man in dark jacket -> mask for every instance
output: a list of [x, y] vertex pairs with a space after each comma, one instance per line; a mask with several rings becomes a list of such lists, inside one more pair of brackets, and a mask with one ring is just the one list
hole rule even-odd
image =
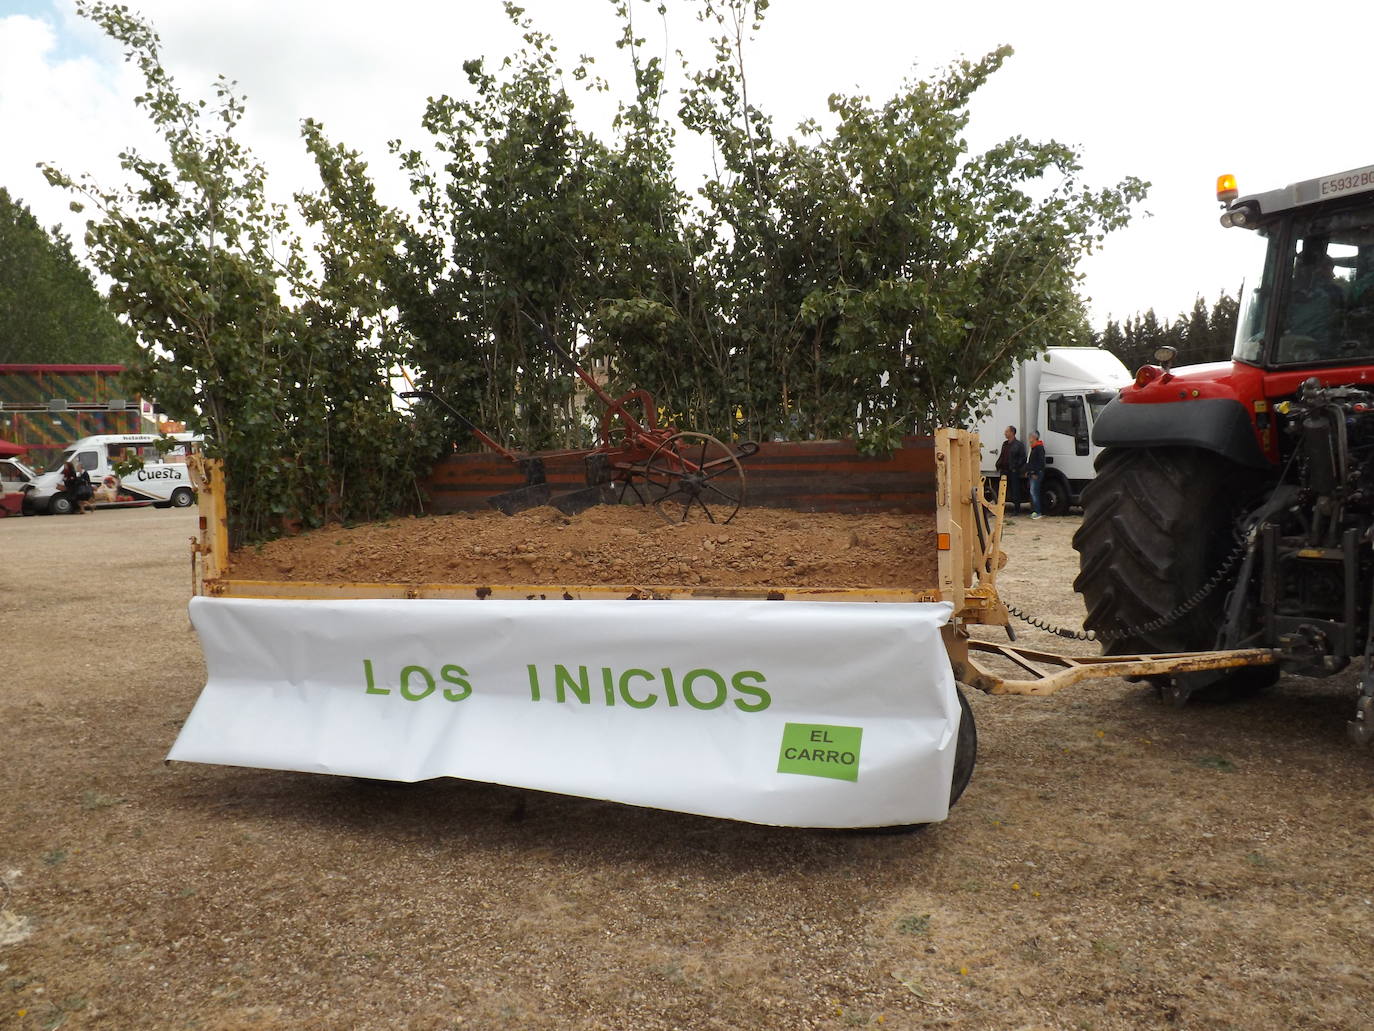
[[995, 469], [1007, 480], [1006, 502], [1011, 505], [1014, 513], [1019, 514], [1019, 506], [1021, 502], [1021, 480], [1025, 469], [1027, 458], [1025, 446], [1017, 437], [1017, 430], [1015, 426], [1008, 426], [1004, 432], [1005, 439], [1000, 451]]

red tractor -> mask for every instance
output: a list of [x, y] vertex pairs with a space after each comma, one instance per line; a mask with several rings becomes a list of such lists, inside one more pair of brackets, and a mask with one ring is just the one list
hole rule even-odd
[[1110, 654], [1252, 648], [1274, 649], [1279, 664], [1218, 673], [1189, 674], [1159, 685], [1180, 702], [1201, 690], [1216, 695], [1249, 692], [1273, 682], [1280, 670], [1310, 676], [1332, 676], [1361, 655], [1365, 661], [1351, 734], [1365, 744], [1374, 737], [1374, 423], [1374, 165], [1269, 192], [1240, 196], [1230, 175], [1218, 180], [1222, 225], [1254, 233], [1256, 265], [1242, 292], [1233, 362], [1173, 368], [1173, 348], [1162, 348], [1096, 422], [1097, 477], [1084, 493], [1084, 521], [1073, 539], [1081, 562], [1075, 586], [1087, 603], [1085, 626], [1097, 632]]

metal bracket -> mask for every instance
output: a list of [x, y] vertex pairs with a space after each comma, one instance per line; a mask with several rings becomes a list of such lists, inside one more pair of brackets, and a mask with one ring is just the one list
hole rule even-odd
[[1274, 664], [1279, 659], [1276, 651], [1263, 648], [1153, 655], [1097, 656], [1072, 656], [971, 639], [968, 643], [970, 653], [979, 652], [1005, 660], [1029, 674], [1031, 679], [1008, 679], [973, 661], [971, 653], [966, 683], [986, 693], [1044, 696], [1085, 680], [1122, 677], [1174, 675], [1202, 671]]

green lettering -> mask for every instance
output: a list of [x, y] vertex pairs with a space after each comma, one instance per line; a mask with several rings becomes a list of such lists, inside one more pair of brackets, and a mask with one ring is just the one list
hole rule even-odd
[[[681, 687], [684, 695], [690, 705], [698, 709], [706, 710], [718, 708], [726, 701], [728, 690], [725, 680], [720, 674], [708, 669], [695, 669], [683, 676]], [[715, 689], [713, 695], [709, 701], [700, 700], [692, 691], [693, 684], [700, 679], [709, 679], [713, 684]]]
[[778, 767], [778, 773], [819, 777], [854, 782], [859, 779], [860, 748], [862, 740], [863, 728], [855, 727], [786, 723], [784, 729], [780, 749]]
[[364, 659], [363, 662], [366, 682], [365, 693], [370, 694], [389, 695], [391, 690], [384, 688], [379, 688], [375, 686], [372, 663], [370, 659]]
[[527, 667], [531, 696], [531, 700], [537, 702], [540, 700], [540, 690], [538, 680], [537, 669], [535, 665], [531, 664]]
[[[422, 700], [434, 691], [436, 687], [436, 683], [431, 673], [425, 667], [413, 665], [404, 667], [400, 674], [400, 692], [405, 699], [412, 701]], [[410, 678], [413, 673], [418, 673], [427, 685], [423, 692], [415, 694], [410, 691]]]
[[567, 698], [565, 688], [570, 691], [580, 701], [585, 704], [590, 703], [590, 688], [588, 678], [588, 670], [586, 666], [578, 666], [578, 678], [574, 679], [563, 665], [554, 665], [556, 698], [558, 702], [565, 702]]
[[661, 668], [665, 693], [669, 706], [674, 707], [679, 704], [678, 698], [675, 690], [672, 670], [668, 668]]
[[445, 687], [443, 695], [446, 699], [452, 702], [460, 701], [470, 696], [472, 692], [472, 688], [469, 682], [465, 679], [468, 675], [467, 671], [461, 667], [451, 664], [447, 664], [441, 668], [440, 675], [443, 680], [454, 685], [459, 689], [455, 692]]
[[619, 685], [620, 695], [628, 705], [640, 709], [651, 707], [657, 701], [657, 695], [651, 693], [641, 700], [633, 697], [629, 692], [629, 680], [633, 677], [638, 677], [651, 682], [655, 679], [653, 675], [647, 671], [639, 669], [631, 669], [623, 672], [619, 679]]
[[[737, 693], [754, 698], [754, 702], [747, 702], [739, 697], [734, 700], [735, 707], [745, 712], [756, 712], [766, 710], [771, 705], [771, 697], [768, 692], [758, 685], [767, 681], [762, 673], [755, 671], [741, 671], [734, 674], [731, 683]], [[757, 684], [749, 684], [745, 680], [755, 680]]]
[[613, 671], [608, 667], [603, 667], [602, 671], [603, 687], [606, 705], [612, 707], [615, 703], [615, 679]]

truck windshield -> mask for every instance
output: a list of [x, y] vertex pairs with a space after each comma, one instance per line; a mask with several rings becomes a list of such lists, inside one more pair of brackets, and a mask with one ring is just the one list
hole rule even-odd
[[1118, 391], [1096, 391], [1086, 395], [1092, 420], [1094, 424], [1105, 407], [1118, 396]]
[[74, 450], [67, 450], [54, 460], [51, 465], [47, 468], [46, 472], [51, 473], [62, 472], [64, 464], [72, 459], [74, 454]]
[[1290, 241], [1275, 261], [1275, 270], [1284, 288], [1279, 320], [1279, 333], [1272, 359], [1275, 364], [1301, 364], [1350, 361], [1374, 356], [1374, 211], [1366, 209], [1294, 218]]

